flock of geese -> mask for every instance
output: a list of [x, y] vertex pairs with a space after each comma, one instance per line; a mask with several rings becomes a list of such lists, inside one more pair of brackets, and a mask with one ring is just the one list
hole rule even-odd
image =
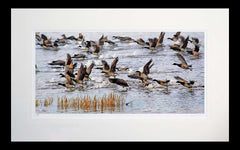
[[[98, 41], [86, 40], [81, 32], [78, 37], [71, 36], [67, 37], [64, 33], [61, 39], [57, 39], [53, 41], [44, 34], [36, 33], [37, 46], [38, 44], [45, 49], [51, 48], [55, 49], [59, 47], [58, 46], [66, 44], [70, 40], [80, 42], [79, 47], [86, 54], [81, 53], [71, 56], [67, 52], [67, 57], [65, 61], [63, 60], [55, 60], [47, 65], [57, 65], [64, 66], [65, 70], [65, 74], [60, 73], [60, 76], [66, 78], [66, 83], [59, 83], [57, 84], [69, 88], [73, 88], [77, 84], [83, 84], [89, 80], [91, 80], [90, 76], [93, 69], [95, 65], [93, 61], [89, 67], [87, 67], [81, 63], [77, 73], [74, 73], [74, 68], [77, 68], [77, 63], [73, 63], [72, 58], [85, 58], [89, 55], [97, 55], [102, 49], [104, 43], [108, 43], [112, 46], [117, 46], [117, 44], [107, 38], [107, 36], [102, 35]], [[183, 56], [178, 52], [181, 52], [198, 57], [199, 55], [199, 48], [200, 46], [198, 38], [192, 37], [190, 40], [189, 36], [185, 37], [181, 35], [181, 32], [177, 32], [173, 37], [166, 39], [173, 41], [172, 46], [171, 44], [169, 48], [177, 52], [176, 55], [181, 63], [172, 63], [175, 65], [183, 69], [192, 71], [192, 65], [188, 65], [186, 61]], [[123, 79], [117, 78], [118, 74], [117, 71], [125, 71], [130, 68], [120, 68], [116, 66], [120, 58], [116, 57], [110, 65], [104, 60], [102, 60], [102, 67], [95, 67], [95, 69], [101, 69], [104, 74], [108, 77], [109, 82], [119, 85], [123, 87], [129, 87], [128, 83]], [[149, 38], [148, 41], [144, 41], [142, 38], [135, 40], [133, 38], [126, 36], [112, 36], [112, 39], [117, 39], [121, 42], [134, 42], [142, 46], [142, 47], [153, 51], [165, 46], [163, 43], [165, 32], [161, 32], [158, 38]], [[128, 75], [128, 77], [133, 79], [140, 80], [142, 85], [146, 86], [150, 84], [149, 80], [150, 81], [154, 81], [163, 86], [168, 86], [169, 80], [163, 80], [153, 79], [148, 77], [151, 68], [154, 64], [151, 58], [144, 66], [142, 71], [137, 71], [133, 74]], [[176, 82], [190, 89], [194, 83], [194, 81], [188, 81], [178, 76], [175, 76]], [[188, 47], [189, 42], [195, 45], [193, 49]]]

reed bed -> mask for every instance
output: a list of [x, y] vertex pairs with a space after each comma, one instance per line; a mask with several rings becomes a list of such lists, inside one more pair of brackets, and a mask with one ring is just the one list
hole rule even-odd
[[103, 112], [107, 110], [111, 111], [115, 111], [115, 109], [121, 110], [119, 109], [122, 108], [122, 107], [124, 103], [124, 100], [122, 96], [115, 94], [113, 92], [107, 95], [106, 94], [100, 97], [98, 97], [95, 95], [92, 97], [89, 96], [89, 95], [73, 97], [71, 98], [67, 98], [66, 96], [58, 97], [57, 104], [58, 109], [63, 110], [71, 109], [76, 110], [76, 111], [81, 109], [82, 110], [86, 112], [90, 112], [94, 111], [95, 112], [99, 112], [97, 111]]
[[48, 98], [41, 100], [37, 100], [36, 98], [35, 103], [35, 105], [36, 107], [41, 106], [48, 107], [46, 106], [52, 105], [53, 101], [53, 98], [52, 97], [48, 97]]
[[[124, 100], [123, 96], [122, 96], [112, 92], [108, 94], [104, 94], [103, 96], [95, 96], [97, 95], [92, 96], [92, 97], [88, 95], [80, 96], [73, 97], [69, 98], [65, 96], [59, 97], [57, 97], [57, 107], [58, 111], [63, 111], [72, 110], [77, 111], [82, 110], [85, 112], [103, 112], [108, 111], [112, 112], [113, 111], [117, 111], [122, 109], [124, 104]], [[46, 100], [46, 102], [44, 100], [44, 106], [50, 106], [48, 104], [49, 100]], [[37, 100], [36, 101], [36, 106], [40, 105], [39, 104]], [[52, 98], [51, 97], [50, 102], [52, 102]]]

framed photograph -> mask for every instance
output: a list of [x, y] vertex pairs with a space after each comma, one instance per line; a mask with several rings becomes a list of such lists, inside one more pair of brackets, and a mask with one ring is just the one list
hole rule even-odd
[[[229, 44], [229, 9], [224, 9], [12, 9], [11, 13], [12, 77], [11, 121], [12, 141], [229, 141], [229, 130], [228, 68]], [[181, 17], [188, 14], [188, 18]], [[154, 23], [149, 21], [154, 19]], [[221, 62], [221, 66], [217, 65]]]

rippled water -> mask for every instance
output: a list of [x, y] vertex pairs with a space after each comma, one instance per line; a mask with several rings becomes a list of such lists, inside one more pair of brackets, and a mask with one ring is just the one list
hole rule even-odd
[[[59, 50], [45, 50], [36, 44], [36, 62], [39, 72], [36, 73], [36, 99], [42, 100], [48, 97], [53, 97], [53, 104], [46, 107], [41, 106], [36, 107], [36, 113], [85, 113], [80, 110], [71, 110], [59, 111], [57, 108], [57, 97], [65, 96], [70, 97], [85, 95], [96, 95], [100, 96], [112, 92], [123, 96], [125, 103], [131, 102], [129, 105], [124, 105], [123, 108], [115, 111], [106, 111], [103, 113], [173, 113], [177, 114], [190, 113], [204, 113], [204, 87], [200, 87], [204, 84], [204, 54], [205, 50], [204, 45], [204, 32], [182, 32], [181, 35], [199, 38], [201, 44], [200, 49], [200, 56], [197, 60], [193, 55], [182, 54], [186, 60], [188, 64], [192, 64], [193, 70], [191, 71], [182, 69], [172, 64], [180, 62], [176, 56], [176, 52], [170, 49], [169, 46], [174, 43], [166, 38], [172, 37], [175, 32], [166, 32], [163, 44], [166, 46], [154, 51], [143, 48], [139, 45], [133, 42], [119, 42], [119, 40], [112, 39], [112, 35], [129, 36], [135, 39], [141, 38], [146, 41], [150, 38], [158, 37], [161, 32], [81, 32], [84, 36], [85, 40], [90, 40], [97, 41], [103, 34], [113, 41], [117, 43], [118, 47], [113, 47], [105, 43], [102, 51], [100, 51], [99, 56], [88, 54], [80, 49], [77, 42], [71, 41], [67, 44], [63, 46], [59, 46]], [[75, 69], [76, 73], [81, 63], [85, 64], [89, 66], [93, 60], [96, 65], [93, 69], [90, 76], [92, 80], [88, 82], [83, 91], [77, 89], [72, 91], [58, 84], [59, 83], [64, 83], [66, 79], [64, 78], [60, 78], [59, 73], [64, 73], [64, 67], [49, 66], [48, 63], [54, 60], [66, 60], [66, 56], [67, 52], [71, 55], [81, 53], [86, 54], [87, 58], [82, 60], [73, 58], [73, 62], [79, 64]], [[127, 91], [125, 89], [118, 85], [110, 83], [101, 71], [94, 68], [101, 65], [101, 60], [106, 60], [110, 65], [116, 56], [120, 57], [116, 67], [127, 67], [131, 70], [123, 72], [119, 72], [118, 78], [126, 80], [130, 87]], [[149, 86], [145, 87], [140, 84], [139, 80], [129, 78], [127, 75], [131, 74], [138, 70], [142, 70], [143, 67], [152, 57], [154, 65], [151, 69], [149, 76], [154, 79], [164, 80], [167, 79], [171, 81], [168, 88], [159, 85], [155, 82], [152, 82]], [[187, 80], [195, 80], [194, 84], [196, 87], [189, 89], [176, 83], [174, 76], [179, 76]], [[61, 37], [63, 32], [40, 32], [46, 35], [54, 40]], [[79, 32], [64, 32], [67, 37], [73, 35], [78, 38]], [[187, 46], [193, 48], [193, 46], [190, 42]], [[87, 112], [90, 113], [100, 113], [98, 112]]]

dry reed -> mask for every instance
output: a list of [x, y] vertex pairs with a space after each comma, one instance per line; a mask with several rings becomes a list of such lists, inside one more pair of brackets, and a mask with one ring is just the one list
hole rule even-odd
[[[57, 97], [57, 107], [59, 111], [71, 109], [77, 111], [81, 109], [82, 110], [85, 112], [104, 112], [108, 110], [109, 111], [115, 111], [115, 109], [119, 110], [123, 107], [124, 101], [124, 100], [123, 96], [115, 94], [115, 93], [112, 92], [108, 94], [104, 94], [104, 95], [99, 97], [95, 95], [92, 97], [88, 96], [90, 95], [79, 96], [68, 98], [65, 95], [61, 97]], [[47, 107], [53, 103], [53, 99], [52, 97], [48, 98], [50, 97], [47, 98], [43, 100], [38, 100], [36, 99], [35, 103], [36, 107], [41, 106]]]

